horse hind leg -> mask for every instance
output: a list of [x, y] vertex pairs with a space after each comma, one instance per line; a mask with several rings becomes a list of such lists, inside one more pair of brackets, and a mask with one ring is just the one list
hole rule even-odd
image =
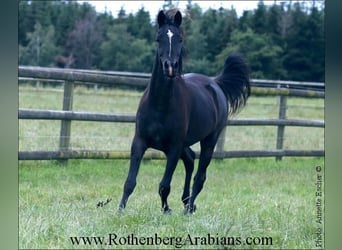
[[170, 185], [174, 171], [176, 167], [178, 160], [180, 156], [181, 150], [177, 149], [176, 149], [174, 150], [173, 150], [167, 154], [167, 162], [164, 174], [159, 186], [159, 194], [161, 198], [162, 208], [163, 213], [168, 213], [172, 212], [168, 204], [167, 199], [171, 189]]
[[183, 203], [184, 203], [184, 207], [187, 205], [190, 197], [190, 183], [194, 167], [195, 153], [196, 152], [192, 151], [190, 147], [186, 147], [183, 151], [181, 157], [182, 160], [184, 164], [185, 170], [185, 177], [184, 190], [181, 198]]
[[184, 213], [186, 214], [190, 213], [194, 213], [196, 209], [196, 207], [194, 203], [197, 196], [201, 191], [203, 187], [204, 183], [206, 179], [206, 171], [209, 164], [212, 158], [213, 153], [218, 137], [219, 136], [215, 133], [207, 137], [203, 140], [202, 140], [200, 144], [201, 146], [201, 153], [200, 153], [198, 169], [195, 176], [194, 177], [194, 181], [192, 189], [192, 192], [188, 203], [185, 208]]

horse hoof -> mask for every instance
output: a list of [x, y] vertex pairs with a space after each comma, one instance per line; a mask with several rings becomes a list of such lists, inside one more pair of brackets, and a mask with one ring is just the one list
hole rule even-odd
[[120, 205], [118, 208], [118, 213], [121, 213], [119, 214], [123, 213], [124, 210], [124, 206]]
[[172, 208], [171, 210], [168, 206], [164, 208], [162, 208], [163, 213], [166, 214], [171, 214], [172, 212]]
[[192, 206], [191, 206], [188, 204], [187, 204], [184, 209], [184, 215], [194, 214], [196, 210], [196, 206], [195, 204]]

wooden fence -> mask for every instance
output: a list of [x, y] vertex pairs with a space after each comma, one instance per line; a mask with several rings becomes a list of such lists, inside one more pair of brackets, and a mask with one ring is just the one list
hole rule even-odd
[[[83, 112], [78, 112], [72, 111], [73, 95], [73, 91], [75, 83], [89, 84], [104, 84], [109, 86], [122, 85], [138, 88], [145, 88], [149, 80], [150, 74], [125, 72], [108, 72], [85, 70], [62, 69], [19, 66], [19, 79], [30, 79], [64, 81], [63, 110], [43, 110], [19, 109], [18, 119], [61, 120], [59, 151], [25, 151], [19, 152], [19, 160], [58, 160], [65, 161], [69, 159], [129, 159], [130, 155], [129, 152], [101, 151], [87, 150], [69, 150], [69, 144], [71, 135], [70, 130], [72, 120], [85, 121], [108, 122], [124, 122], [135, 123], [135, 117], [130, 115], [121, 115], [105, 113]], [[278, 160], [285, 156], [324, 156], [324, 150], [283, 150], [283, 141], [285, 126], [325, 127], [325, 122], [321, 120], [308, 120], [286, 119], [286, 102], [287, 96], [305, 97], [314, 98], [324, 98], [325, 92], [320, 90], [324, 89], [324, 83], [283, 81], [259, 80], [251, 80], [252, 87], [251, 91], [253, 95], [280, 96], [279, 115], [278, 119], [244, 119], [228, 120], [226, 125], [233, 126], [278, 126], [276, 150], [253, 150], [223, 151], [224, 138], [225, 130], [219, 140], [213, 157], [220, 158], [247, 157], [276, 157]], [[147, 152], [143, 158], [156, 159], [165, 158], [164, 154], [157, 152]], [[259, 84], [268, 85], [273, 84], [274, 87], [258, 87]], [[302, 88], [310, 88], [311, 90], [296, 89], [299, 85]]]

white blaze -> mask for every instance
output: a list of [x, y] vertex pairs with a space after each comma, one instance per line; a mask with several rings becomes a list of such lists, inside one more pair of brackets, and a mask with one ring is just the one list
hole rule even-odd
[[169, 28], [167, 34], [167, 35], [169, 39], [169, 57], [171, 57], [171, 48], [172, 38], [173, 34]]

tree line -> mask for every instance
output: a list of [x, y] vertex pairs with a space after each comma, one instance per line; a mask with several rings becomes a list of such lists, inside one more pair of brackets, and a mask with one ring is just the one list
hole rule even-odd
[[[250, 66], [252, 78], [257, 78], [304, 81], [324, 81], [325, 55], [324, 16], [324, 3], [315, 0], [309, 3], [297, 2], [276, 2], [272, 5], [266, 5], [260, 0], [255, 10], [245, 11], [239, 18], [234, 7], [227, 9], [223, 8], [202, 10], [200, 6], [188, 0], [182, 25], [184, 30], [184, 43], [186, 54], [183, 72], [198, 72], [207, 75], [217, 75], [222, 69], [224, 60], [229, 53], [239, 52], [246, 58]], [[19, 47], [19, 65], [71, 67], [75, 68], [143, 72], [151, 72], [156, 48], [155, 35], [157, 29], [154, 17], [150, 16], [149, 12], [142, 7], [135, 13], [127, 14], [125, 10], [121, 8], [116, 18], [109, 12], [97, 13], [94, 7], [88, 3], [79, 3], [75, 1], [19, 1], [18, 35]], [[173, 7], [173, 1], [167, 0], [161, 7], [165, 9]]]

